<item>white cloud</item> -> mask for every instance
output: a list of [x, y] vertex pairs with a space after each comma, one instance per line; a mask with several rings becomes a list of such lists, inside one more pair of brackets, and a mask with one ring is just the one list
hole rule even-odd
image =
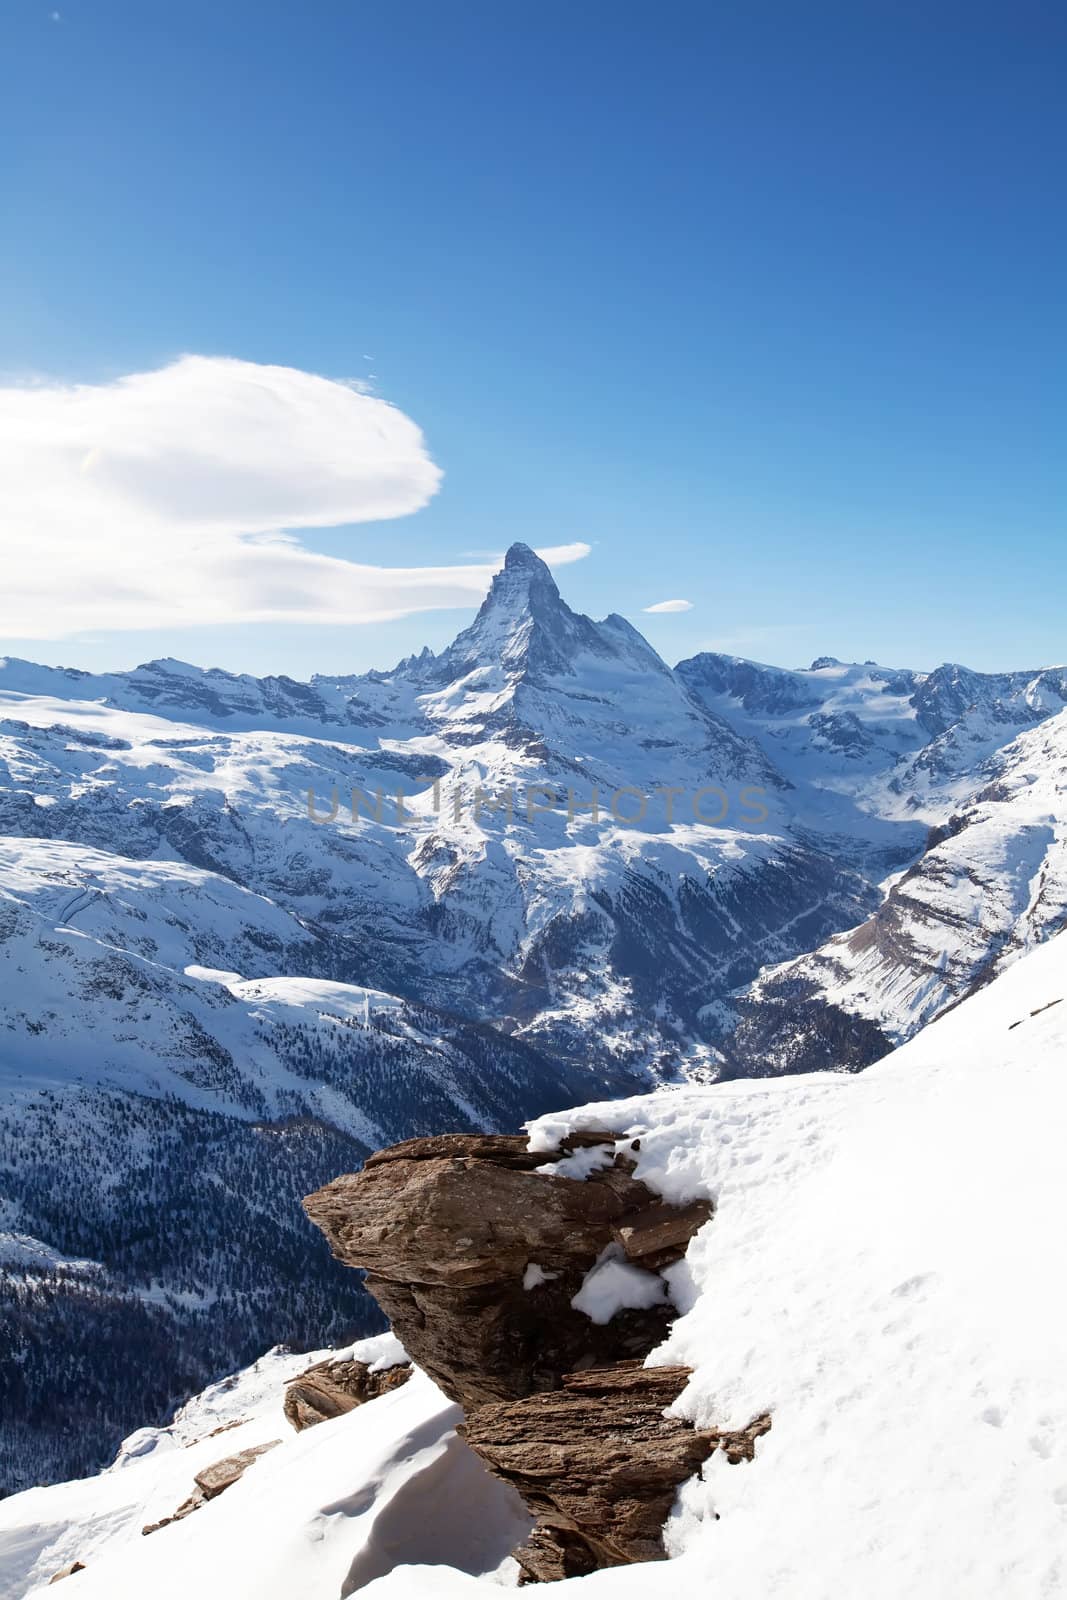
[[[398, 409], [352, 385], [293, 369], [222, 358], [187, 356], [164, 368], [98, 385], [0, 386], [0, 633], [21, 638], [58, 638], [82, 631], [261, 621], [356, 623], [384, 620], [421, 610], [476, 605], [488, 586], [495, 565], [408, 567], [356, 562], [306, 551], [292, 530], [400, 518], [427, 504], [442, 479], [417, 426]], [[589, 547], [569, 546], [542, 553], [556, 561], [574, 560]], [[402, 537], [390, 532], [386, 547], [393, 558], [402, 551]]]
[[577, 541], [568, 544], [546, 547], [538, 547], [535, 552], [550, 566], [566, 565], [583, 559], [591, 553], [591, 547], [587, 542]]
[[[566, 565], [583, 559], [591, 553], [592, 546], [586, 542], [577, 541], [567, 544], [545, 547], [537, 547], [534, 552], [550, 566]], [[460, 553], [466, 558], [488, 561], [496, 571], [503, 563], [506, 551], [500, 550], [468, 550]]]
[[693, 609], [693, 603], [685, 599], [669, 599], [648, 606], [644, 608], [645, 613], [662, 614], [687, 612]]

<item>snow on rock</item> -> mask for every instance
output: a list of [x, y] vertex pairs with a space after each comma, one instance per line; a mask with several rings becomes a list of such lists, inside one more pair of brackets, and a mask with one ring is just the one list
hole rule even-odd
[[620, 1571], [585, 1580], [590, 1593], [699, 1594], [714, 1587], [755, 1600], [825, 1600], [842, 1593], [908, 1600], [1057, 1595], [1067, 1582], [1067, 1378], [1062, 1361], [1058, 1281], [1041, 1238], [1067, 1201], [1061, 1139], [1067, 1105], [1067, 941], [1061, 937], [1032, 953], [990, 986], [859, 1078], [821, 1075], [678, 1092], [588, 1108], [566, 1126], [611, 1127], [640, 1140], [637, 1176], [676, 1202], [703, 1195], [716, 1202], [716, 1216], [668, 1275], [686, 1311], [651, 1361], [692, 1364], [697, 1371], [677, 1410], [700, 1425], [739, 1426], [768, 1408], [774, 1423], [749, 1466], [733, 1468], [713, 1456], [704, 1480], [685, 1489], [667, 1538], [678, 1559], [670, 1568]]
[[402, 1344], [391, 1330], [358, 1342], [347, 1350], [334, 1352], [334, 1359], [358, 1360], [367, 1364], [370, 1372], [375, 1373], [387, 1370], [407, 1362], [409, 1358]]
[[610, 1144], [594, 1144], [569, 1152], [562, 1160], [546, 1163], [536, 1169], [539, 1173], [579, 1180], [583, 1180], [594, 1173], [611, 1167], [616, 1153], [614, 1147]]
[[611, 1245], [603, 1252], [586, 1275], [579, 1291], [569, 1303], [597, 1325], [607, 1325], [619, 1311], [626, 1309], [648, 1309], [664, 1303], [667, 1295], [667, 1283], [659, 1275], [634, 1266], [626, 1261], [621, 1246]]
[[522, 1282], [524, 1291], [529, 1292], [553, 1280], [559, 1276], [558, 1272], [547, 1271], [538, 1263], [530, 1262], [525, 1269]]

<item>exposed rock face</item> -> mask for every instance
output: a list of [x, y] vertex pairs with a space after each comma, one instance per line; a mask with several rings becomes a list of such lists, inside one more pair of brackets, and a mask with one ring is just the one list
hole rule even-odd
[[656, 1268], [681, 1257], [690, 1237], [711, 1213], [706, 1203], [673, 1214], [619, 1161], [581, 1181], [534, 1171], [547, 1158], [528, 1152], [523, 1137], [452, 1135], [404, 1142], [370, 1158], [361, 1173], [339, 1178], [304, 1202], [309, 1215], [323, 1230], [339, 1259], [368, 1270], [367, 1284], [415, 1362], [465, 1408], [557, 1388], [566, 1373], [644, 1354], [662, 1339], [675, 1311], [668, 1305], [619, 1312], [606, 1326], [597, 1326], [570, 1304], [600, 1254], [615, 1243]]
[[267, 1443], [248, 1448], [211, 1465], [195, 1475], [194, 1482], [202, 1493], [204, 1500], [212, 1500], [239, 1480], [252, 1462], [278, 1445], [281, 1440], [273, 1440]]
[[283, 1406], [285, 1416], [297, 1432], [344, 1414], [360, 1405], [402, 1385], [411, 1376], [411, 1363], [405, 1363], [375, 1371], [366, 1363], [352, 1360], [329, 1360], [312, 1366], [287, 1384]]
[[608, 1566], [663, 1557], [662, 1529], [678, 1486], [720, 1446], [732, 1461], [749, 1458], [766, 1418], [737, 1435], [698, 1431], [663, 1412], [686, 1385], [687, 1368], [644, 1369], [638, 1359], [660, 1342], [675, 1312], [667, 1301], [642, 1309], [619, 1309], [601, 1325], [571, 1305], [593, 1266], [610, 1255], [651, 1275], [682, 1257], [693, 1234], [712, 1215], [709, 1202], [669, 1206], [633, 1177], [633, 1159], [614, 1153], [619, 1137], [609, 1131], [571, 1135], [562, 1152], [601, 1145], [573, 1178], [538, 1171], [550, 1158], [529, 1152], [523, 1137], [453, 1135], [407, 1141], [370, 1157], [361, 1173], [339, 1178], [304, 1203], [342, 1261], [368, 1270], [368, 1286], [412, 1357], [468, 1414], [463, 1434], [492, 1472], [518, 1489], [538, 1524], [516, 1555], [527, 1581], [548, 1581]]
[[598, 1568], [663, 1558], [662, 1530], [679, 1485], [697, 1471], [712, 1451], [720, 1447], [732, 1463], [752, 1459], [756, 1438], [771, 1426], [767, 1417], [736, 1433], [699, 1432], [663, 1413], [686, 1386], [688, 1367], [646, 1368], [634, 1362], [564, 1377], [562, 1390], [480, 1407], [459, 1431], [499, 1477], [514, 1485], [539, 1522], [527, 1541], [514, 1552], [527, 1581], [549, 1581], [582, 1575]]
[[85, 1570], [85, 1564], [80, 1561], [75, 1560], [57, 1571], [48, 1581], [50, 1585], [79, 1572]]
[[237, 1452], [214, 1463], [194, 1475], [194, 1490], [172, 1515], [142, 1528], [142, 1534], [147, 1535], [188, 1516], [207, 1502], [215, 1498], [239, 1480], [247, 1469], [257, 1458], [276, 1447], [282, 1441], [274, 1440]]

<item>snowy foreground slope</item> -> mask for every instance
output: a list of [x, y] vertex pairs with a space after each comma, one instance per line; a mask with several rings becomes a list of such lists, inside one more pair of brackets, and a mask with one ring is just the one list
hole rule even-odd
[[[462, 1413], [422, 1375], [359, 1410], [296, 1436], [282, 1414], [283, 1384], [328, 1352], [299, 1356], [274, 1351], [234, 1378], [207, 1390], [179, 1412], [171, 1428], [141, 1430], [127, 1441], [115, 1464], [97, 1477], [21, 1494], [0, 1504], [0, 1600], [15, 1600], [48, 1587], [51, 1576], [77, 1559], [85, 1565], [72, 1592], [112, 1597], [186, 1595], [194, 1585], [203, 1600], [259, 1596], [340, 1596], [351, 1575], [363, 1587], [407, 1557], [462, 1563], [481, 1573], [514, 1566], [507, 1554], [526, 1533], [530, 1522], [516, 1496], [489, 1475], [454, 1431]], [[192, 1488], [193, 1475], [225, 1456], [278, 1440], [284, 1443], [258, 1459], [223, 1497], [145, 1539], [141, 1528], [173, 1513]], [[370, 1362], [379, 1349], [385, 1366], [404, 1353], [389, 1334], [342, 1352]]]
[[[825, 1600], [851, 1594], [883, 1600], [1027, 1600], [1067, 1589], [1067, 1400], [1055, 1234], [1067, 1200], [1061, 1136], [1067, 1107], [1067, 940], [1060, 935], [1021, 959], [1001, 976], [860, 1077], [832, 1073], [665, 1091], [538, 1120], [531, 1136], [548, 1160], [567, 1128], [610, 1128], [641, 1142], [638, 1176], [673, 1200], [712, 1196], [718, 1210], [668, 1276], [683, 1314], [649, 1362], [696, 1368], [677, 1409], [700, 1424], [739, 1427], [768, 1409], [774, 1422], [749, 1465], [728, 1466], [720, 1455], [683, 1489], [666, 1535], [673, 1562], [609, 1570], [567, 1584], [589, 1595], [699, 1596], [716, 1591], [757, 1600]], [[420, 1375], [404, 1388], [304, 1435], [286, 1435], [277, 1398], [232, 1396], [243, 1427], [187, 1450], [171, 1439], [97, 1478], [22, 1494], [0, 1505], [0, 1598], [19, 1600], [72, 1557], [85, 1561], [76, 1592], [86, 1600], [201, 1595], [206, 1600], [332, 1600], [359, 1588], [374, 1600], [489, 1595], [510, 1573], [501, 1560], [521, 1518], [450, 1433], [457, 1412]], [[144, 1540], [138, 1528], [180, 1498], [209, 1454], [276, 1437], [284, 1440], [218, 1502]]]

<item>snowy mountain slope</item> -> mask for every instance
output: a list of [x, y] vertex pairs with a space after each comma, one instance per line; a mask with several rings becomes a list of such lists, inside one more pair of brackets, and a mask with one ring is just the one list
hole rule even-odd
[[781, 669], [709, 652], [679, 662], [676, 672], [702, 702], [756, 739], [794, 782], [810, 781], [820, 786], [852, 792], [859, 774], [879, 773], [923, 746], [931, 736], [920, 724], [914, 698], [921, 679], [918, 674], [879, 667], [876, 663], [846, 664], [824, 656], [806, 670]]
[[[490, 1476], [453, 1431], [462, 1414], [420, 1373], [402, 1388], [329, 1423], [295, 1435], [282, 1412], [283, 1383], [329, 1351], [296, 1357], [275, 1350], [237, 1377], [219, 1405], [212, 1390], [182, 1409], [173, 1428], [136, 1434], [113, 1468], [92, 1479], [29, 1492], [0, 1506], [0, 1600], [16, 1600], [47, 1587], [50, 1576], [74, 1559], [86, 1567], [79, 1579], [104, 1580], [103, 1594], [118, 1595], [114, 1584], [140, 1584], [173, 1595], [192, 1583], [206, 1597], [258, 1593], [265, 1582], [290, 1597], [316, 1591], [334, 1597], [391, 1569], [400, 1547], [474, 1573], [510, 1572], [509, 1553], [530, 1525], [519, 1499]], [[241, 1481], [187, 1519], [142, 1538], [141, 1527], [172, 1514], [191, 1490], [194, 1474], [225, 1456], [274, 1441], [280, 1442], [249, 1467]], [[376, 1341], [366, 1341], [338, 1354], [368, 1360]]]
[[[40, 1085], [55, 1091], [93, 1086], [148, 1095], [248, 1120], [315, 1117], [375, 1148], [388, 1125], [413, 1120], [457, 1116], [474, 1126], [514, 1116], [531, 1093], [549, 1100], [571, 1089], [567, 1075], [519, 1044], [493, 1037], [494, 1066], [479, 1066], [475, 1027], [382, 991], [293, 973], [321, 964], [310, 932], [268, 900], [184, 863], [138, 862], [63, 842], [0, 840], [0, 971], [6, 996], [0, 1086], [19, 1099]], [[407, 1073], [406, 1103], [393, 1104], [378, 1080], [401, 1071]]]
[[882, 907], [864, 923], [797, 960], [763, 973], [738, 1002], [741, 1019], [728, 1048], [742, 1073], [805, 1070], [816, 1064], [854, 1069], [887, 1052], [1026, 951], [1067, 924], [1067, 710], [1018, 737], [977, 769], [971, 796], [913, 866], [893, 881]]
[[[220, 677], [165, 662], [118, 680], [9, 667], [0, 703], [9, 713], [0, 746], [9, 779], [0, 795], [0, 825], [11, 834], [66, 840], [135, 857], [182, 859], [266, 895], [312, 930], [330, 935], [309, 973], [382, 989], [501, 1024], [552, 1052], [608, 1070], [671, 1075], [680, 1060], [714, 1070], [704, 1008], [767, 964], [801, 952], [874, 907], [876, 879], [913, 856], [922, 836], [912, 823], [890, 823], [849, 850], [813, 838], [793, 817], [790, 787], [755, 745], [705, 709], [621, 617], [595, 623], [570, 611], [540, 558], [517, 545], [474, 622], [440, 658], [424, 654], [388, 673], [312, 686], [337, 720], [314, 736], [289, 732], [246, 680], [233, 680], [231, 712]], [[265, 706], [261, 729], [234, 732], [253, 702]], [[146, 679], [165, 686], [147, 708]]]
[[298, 974], [315, 965], [318, 939], [270, 901], [183, 862], [135, 861], [64, 842], [8, 839], [0, 847], [0, 991], [4, 996], [0, 1054], [0, 1339], [18, 1358], [0, 1369], [1, 1488], [92, 1466], [144, 1408], [162, 1410], [207, 1378], [279, 1338], [312, 1341], [377, 1321], [356, 1281], [336, 1267], [299, 1211], [302, 1194], [382, 1143], [449, 1125], [514, 1127], [535, 1103], [544, 1107], [575, 1099], [574, 1078], [532, 1049], [471, 1022], [372, 989]]
[[[717, 1210], [668, 1277], [683, 1313], [650, 1364], [689, 1363], [695, 1372], [677, 1410], [699, 1424], [738, 1428], [769, 1409], [773, 1422], [751, 1462], [731, 1467], [720, 1454], [683, 1488], [666, 1532], [671, 1562], [611, 1569], [565, 1583], [581, 1596], [689, 1597], [722, 1591], [746, 1600], [824, 1600], [859, 1593], [877, 1600], [1052, 1596], [1063, 1592], [1067, 1493], [1067, 1387], [1060, 1348], [1058, 1279], [1048, 1269], [1046, 1231], [1067, 1201], [1060, 1132], [1067, 1107], [1067, 947], [1055, 937], [861, 1076], [826, 1074], [667, 1091], [545, 1118], [532, 1127], [532, 1144], [549, 1160], [571, 1128], [614, 1129], [627, 1149], [639, 1138], [638, 1177], [672, 1201], [712, 1198]], [[208, 1509], [144, 1541], [131, 1533], [137, 1517], [116, 1508], [142, 1495], [154, 1508], [179, 1489], [179, 1478], [153, 1476], [187, 1454], [180, 1449], [86, 1481], [20, 1495], [0, 1507], [0, 1570], [9, 1584], [4, 1600], [21, 1600], [59, 1554], [88, 1561], [78, 1581], [87, 1600], [176, 1600], [194, 1590], [235, 1600], [329, 1600], [359, 1584], [370, 1600], [492, 1596], [504, 1516], [447, 1435], [455, 1417], [424, 1378], [281, 1445]], [[271, 1423], [257, 1414], [247, 1437], [269, 1437]], [[449, 1508], [447, 1530], [431, 1507]]]
[[34, 699], [73, 700], [122, 707], [144, 713], [154, 713], [162, 721], [218, 725], [232, 732], [252, 731], [267, 725], [289, 733], [314, 735], [359, 725], [358, 716], [341, 699], [318, 684], [303, 684], [283, 676], [260, 679], [215, 668], [206, 670], [171, 658], [146, 663], [127, 673], [95, 674], [76, 669], [43, 667], [14, 657], [0, 662], [0, 692], [5, 696], [24, 695]]
[[[382, 674], [289, 687], [165, 662], [106, 678], [7, 664], [9, 789], [0, 818], [10, 832], [64, 838], [130, 854], [183, 858], [245, 884], [331, 936], [309, 971], [442, 1005], [515, 1029], [555, 1053], [629, 1071], [715, 1070], [729, 994], [765, 967], [797, 956], [878, 907], [881, 881], [922, 852], [928, 824], [943, 825], [974, 786], [974, 768], [1017, 727], [1050, 713], [1066, 692], [1063, 672], [985, 676], [947, 667], [925, 676], [823, 661], [801, 674], [705, 655], [670, 671], [622, 618], [595, 623], [568, 610], [540, 559], [515, 546], [475, 621], [439, 658], [427, 651]], [[720, 826], [707, 824], [691, 805], [712, 779], [728, 804]]]
[[1022, 731], [1061, 711], [1067, 702], [1067, 667], [987, 675], [948, 663], [926, 674], [820, 658], [808, 670], [785, 670], [707, 652], [679, 663], [676, 672], [702, 702], [756, 741], [795, 785], [815, 791], [824, 805], [812, 804], [812, 821], [835, 816], [827, 796], [851, 797], [863, 812], [886, 818], [917, 816], [933, 824], [943, 819], [958, 782], [964, 795], [979, 764]]

